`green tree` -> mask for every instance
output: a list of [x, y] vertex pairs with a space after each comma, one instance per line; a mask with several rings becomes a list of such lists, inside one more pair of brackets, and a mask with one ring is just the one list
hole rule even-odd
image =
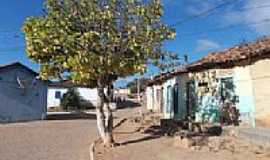
[[64, 110], [68, 111], [70, 109], [81, 109], [81, 105], [80, 103], [82, 99], [81, 98], [79, 92], [77, 92], [77, 90], [73, 88], [70, 88], [63, 96], [63, 98], [61, 100], [61, 106]]
[[113, 82], [119, 77], [123, 77], [144, 72], [149, 64], [161, 65], [164, 57], [171, 57], [171, 53], [163, 51], [162, 46], [164, 41], [174, 38], [176, 32], [162, 23], [161, 18], [163, 10], [160, 0], [149, 0], [145, 1], [137, 0], [47, 0], [45, 4], [45, 15], [38, 17], [31, 17], [26, 20], [23, 27], [26, 41], [26, 51], [29, 58], [40, 64], [40, 77], [44, 79], [70, 79], [75, 83], [92, 87], [97, 87], [99, 95], [99, 103], [96, 108], [97, 116], [97, 123], [99, 134], [105, 145], [110, 145], [114, 142], [112, 133], [113, 125], [113, 118], [111, 110], [109, 106], [109, 92], [105, 93], [105, 88], [110, 88]]

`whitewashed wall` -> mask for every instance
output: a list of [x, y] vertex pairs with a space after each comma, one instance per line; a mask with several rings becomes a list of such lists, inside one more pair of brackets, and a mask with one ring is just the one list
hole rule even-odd
[[[23, 67], [17, 66], [19, 67], [12, 67], [12, 69], [2, 70], [0, 73], [0, 101], [1, 99], [0, 108], [0, 122], [12, 122], [21, 121], [36, 120], [45, 118], [46, 114], [47, 98], [47, 83], [43, 82], [44, 81], [34, 80], [36, 79], [34, 75]], [[32, 84], [28, 86], [25, 90], [21, 89], [17, 81], [18, 75], [22, 79], [26, 79], [33, 82]]]
[[97, 105], [98, 101], [98, 93], [97, 89], [82, 88], [78, 88], [78, 92], [80, 93], [80, 97], [81, 95], [83, 99], [88, 101], [95, 106]]
[[146, 108], [148, 110], [153, 110], [154, 108], [154, 96], [153, 87], [152, 86], [148, 86], [146, 89], [146, 95], [147, 99]]
[[250, 66], [247, 66], [243, 67], [235, 67], [234, 70], [234, 77], [235, 91], [237, 96], [239, 96], [239, 101], [236, 105], [240, 112], [240, 118], [242, 122], [241, 123], [242, 125], [246, 125], [255, 127], [255, 118], [254, 116], [256, 108], [255, 105], [254, 87], [253, 86], [250, 71]]
[[164, 105], [163, 109], [164, 117], [165, 119], [169, 119], [174, 117], [173, 106], [173, 93], [167, 89], [170, 87], [173, 88], [174, 86], [177, 82], [177, 78], [175, 77], [172, 78], [167, 80], [163, 83], [163, 95], [164, 99], [163, 103]]
[[153, 90], [154, 94], [153, 92], [154, 100], [153, 109], [156, 113], [157, 112], [161, 113], [162, 111], [162, 104], [163, 96], [161, 90], [162, 92], [162, 86], [160, 85], [155, 85], [153, 86]]
[[[55, 92], [59, 91], [60, 92], [62, 97], [68, 90], [67, 88], [49, 87], [48, 91], [48, 95], [47, 104], [48, 102], [47, 108], [55, 107], [59, 107], [60, 105], [61, 100], [56, 98], [55, 97]], [[81, 88], [77, 88], [77, 90], [82, 98], [87, 101], [88, 101], [95, 106], [96, 104], [97, 106], [98, 98], [98, 94], [97, 89]]]
[[66, 93], [68, 89], [64, 88], [53, 88], [49, 87], [48, 91], [47, 100], [47, 107], [48, 109], [52, 107], [59, 107], [60, 105], [61, 100], [56, 98], [55, 97], [55, 92], [59, 91], [60, 93], [61, 91], [61, 96]]

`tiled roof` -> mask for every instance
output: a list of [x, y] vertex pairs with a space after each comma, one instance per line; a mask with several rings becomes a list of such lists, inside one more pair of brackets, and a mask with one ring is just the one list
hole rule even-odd
[[234, 47], [218, 52], [211, 53], [201, 59], [190, 64], [185, 67], [181, 68], [180, 70], [161, 74], [157, 76], [156, 76], [151, 80], [149, 81], [148, 86], [153, 86], [151, 85], [159, 84], [172, 77], [183, 73], [201, 71], [209, 69], [227, 68], [231, 68], [237, 66], [242, 66], [249, 65], [261, 59], [270, 58], [270, 37], [265, 37], [267, 38], [260, 39], [254, 42], [250, 43], [246, 43], [234, 46]]
[[147, 85], [150, 86], [157, 84], [159, 84], [175, 76], [183, 73], [187, 73], [187, 71], [186, 67], [181, 67], [175, 70], [170, 72], [162, 73], [154, 77], [150, 80], [149, 81]]
[[261, 39], [256, 41], [256, 42], [237, 45], [229, 49], [219, 52], [215, 52], [208, 55], [204, 57], [200, 60], [193, 63], [188, 66], [188, 70], [190, 71], [194, 71], [207, 69], [216, 68], [228, 68], [236, 66], [240, 66], [247, 65], [251, 64], [260, 59], [269, 58], [270, 56], [270, 37], [266, 37], [268, 38]]

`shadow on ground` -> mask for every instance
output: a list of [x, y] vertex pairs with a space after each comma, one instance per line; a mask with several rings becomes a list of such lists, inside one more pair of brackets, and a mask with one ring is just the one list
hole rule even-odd
[[60, 113], [56, 114], [51, 114], [46, 116], [46, 120], [69, 120], [84, 119], [96, 119], [96, 115], [95, 114], [87, 113], [79, 112], [81, 113], [72, 113], [66, 114], [68, 113], [58, 114]]
[[164, 135], [160, 127], [161, 126], [152, 126], [148, 128], [143, 132], [145, 135], [145, 136], [141, 138], [129, 140], [120, 144], [121, 145], [127, 145], [141, 142], [148, 141], [155, 139], [161, 138]]
[[131, 100], [124, 100], [126, 101], [117, 102], [117, 109], [123, 109], [130, 108], [141, 107], [141, 104]]

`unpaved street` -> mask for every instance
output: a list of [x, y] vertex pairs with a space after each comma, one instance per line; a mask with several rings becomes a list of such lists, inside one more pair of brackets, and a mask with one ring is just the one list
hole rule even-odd
[[95, 120], [67, 120], [65, 121], [44, 121], [38, 122], [20, 123], [14, 124], [0, 125], [0, 160], [89, 160], [89, 146], [94, 139], [95, 139], [97, 135], [96, 130], [96, 124]]
[[[4, 124], [0, 124], [0, 160], [89, 160], [89, 147], [92, 142], [96, 139], [97, 135], [96, 123], [95, 119], [86, 119], [84, 120], [68, 120], [46, 121], [28, 122], [24, 123]], [[115, 117], [115, 125], [123, 118], [129, 117], [139, 112], [139, 108], [136, 107], [132, 108], [127, 108], [119, 110], [114, 113]]]

